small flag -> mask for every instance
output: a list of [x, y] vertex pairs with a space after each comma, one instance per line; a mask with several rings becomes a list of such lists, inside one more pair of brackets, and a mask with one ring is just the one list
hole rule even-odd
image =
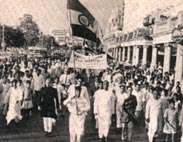
[[72, 28], [72, 35], [75, 36], [81, 37], [85, 39], [91, 40], [92, 41], [97, 42], [97, 39], [100, 33], [99, 34], [100, 30], [99, 23], [97, 21], [93, 16], [88, 10], [88, 9], [79, 2], [79, 0], [68, 0], [67, 3], [67, 8], [69, 11], [71, 30]]

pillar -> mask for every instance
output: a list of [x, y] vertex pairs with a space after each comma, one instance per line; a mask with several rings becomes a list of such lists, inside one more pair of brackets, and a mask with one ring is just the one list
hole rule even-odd
[[122, 56], [122, 61], [126, 60], [125, 59], [125, 47], [123, 47]]
[[114, 48], [112, 48], [112, 56], [114, 59], [115, 51], [114, 53]]
[[175, 75], [175, 82], [180, 81], [181, 82], [182, 81], [183, 69], [183, 45], [179, 44], [177, 44], [177, 53], [176, 60]]
[[116, 50], [115, 57], [116, 61], [118, 57], [118, 48], [116, 46], [115, 50]]
[[118, 52], [119, 60], [120, 62], [122, 59], [122, 47], [119, 47], [119, 52], [118, 50], [119, 54]]
[[132, 48], [133, 52], [132, 59], [132, 65], [135, 65], [135, 56], [136, 50], [136, 46], [133, 46]]
[[123, 54], [123, 47], [121, 47], [121, 55], [120, 53], [121, 57], [121, 62], [122, 60], [123, 56], [122, 58]]
[[138, 65], [139, 63], [139, 49], [140, 51], [139, 46], [136, 46], [136, 54], [135, 65]]
[[147, 50], [149, 46], [148, 45], [144, 45], [143, 47], [143, 51], [142, 64], [143, 66], [147, 64]]
[[118, 61], [120, 61], [120, 47], [118, 47]]
[[116, 47], [116, 60], [118, 60], [118, 47]]
[[112, 49], [112, 57], [114, 57], [114, 49], [112, 47], [111, 51]]
[[154, 68], [155, 67], [156, 69], [157, 65], [157, 60], [158, 50], [156, 46], [157, 45], [153, 45], [152, 52], [152, 57], [151, 64], [151, 68]]
[[116, 61], [116, 48], [114, 48], [114, 58]]
[[129, 45], [127, 55], [127, 62], [129, 63], [130, 62], [130, 58], [131, 48]]
[[115, 60], [115, 48], [113, 48], [113, 57]]
[[134, 47], [133, 45], [133, 58], [132, 65], [138, 65], [139, 61], [139, 47], [135, 45]]
[[164, 45], [164, 52], [165, 50], [164, 55], [164, 59], [163, 68], [163, 72], [169, 72], [170, 71], [170, 67], [171, 55], [171, 46], [167, 43], [165, 44]]
[[132, 65], [138, 65], [139, 61], [139, 47], [135, 45], [134, 47], [133, 45], [133, 58]]

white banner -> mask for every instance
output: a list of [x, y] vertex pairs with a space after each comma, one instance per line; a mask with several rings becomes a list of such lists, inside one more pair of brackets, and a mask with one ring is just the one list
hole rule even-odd
[[91, 56], [87, 56], [74, 52], [72, 52], [70, 60], [68, 64], [68, 67], [76, 68], [87, 69], [106, 69], [108, 67], [107, 62], [107, 55], [105, 54]]
[[0, 55], [0, 59], [7, 59], [5, 58], [9, 59], [12, 55], [12, 53], [10, 52], [2, 52], [1, 50]]

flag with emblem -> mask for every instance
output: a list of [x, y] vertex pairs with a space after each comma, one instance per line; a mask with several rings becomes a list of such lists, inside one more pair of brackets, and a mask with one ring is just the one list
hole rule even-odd
[[75, 36], [81, 37], [85, 39], [91, 40], [92, 41], [97, 42], [98, 38], [99, 38], [101, 29], [100, 28], [98, 23], [91, 13], [88, 10], [85, 6], [81, 4], [79, 0], [67, 0], [67, 7], [69, 14], [69, 19], [72, 31], [72, 35]]

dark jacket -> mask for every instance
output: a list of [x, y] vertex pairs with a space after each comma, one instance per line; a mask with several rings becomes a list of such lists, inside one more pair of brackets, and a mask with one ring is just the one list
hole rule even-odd
[[127, 99], [125, 99], [123, 106], [122, 114], [121, 119], [122, 123], [128, 123], [130, 121], [136, 121], [135, 114], [135, 112], [137, 104], [137, 100], [135, 96], [134, 95], [130, 95]]
[[59, 108], [59, 104], [57, 90], [50, 86], [51, 87], [43, 87], [40, 92], [40, 99], [39, 99], [41, 110], [41, 117], [48, 117], [55, 118], [57, 117], [55, 111], [55, 101], [56, 103], [56, 107]]

